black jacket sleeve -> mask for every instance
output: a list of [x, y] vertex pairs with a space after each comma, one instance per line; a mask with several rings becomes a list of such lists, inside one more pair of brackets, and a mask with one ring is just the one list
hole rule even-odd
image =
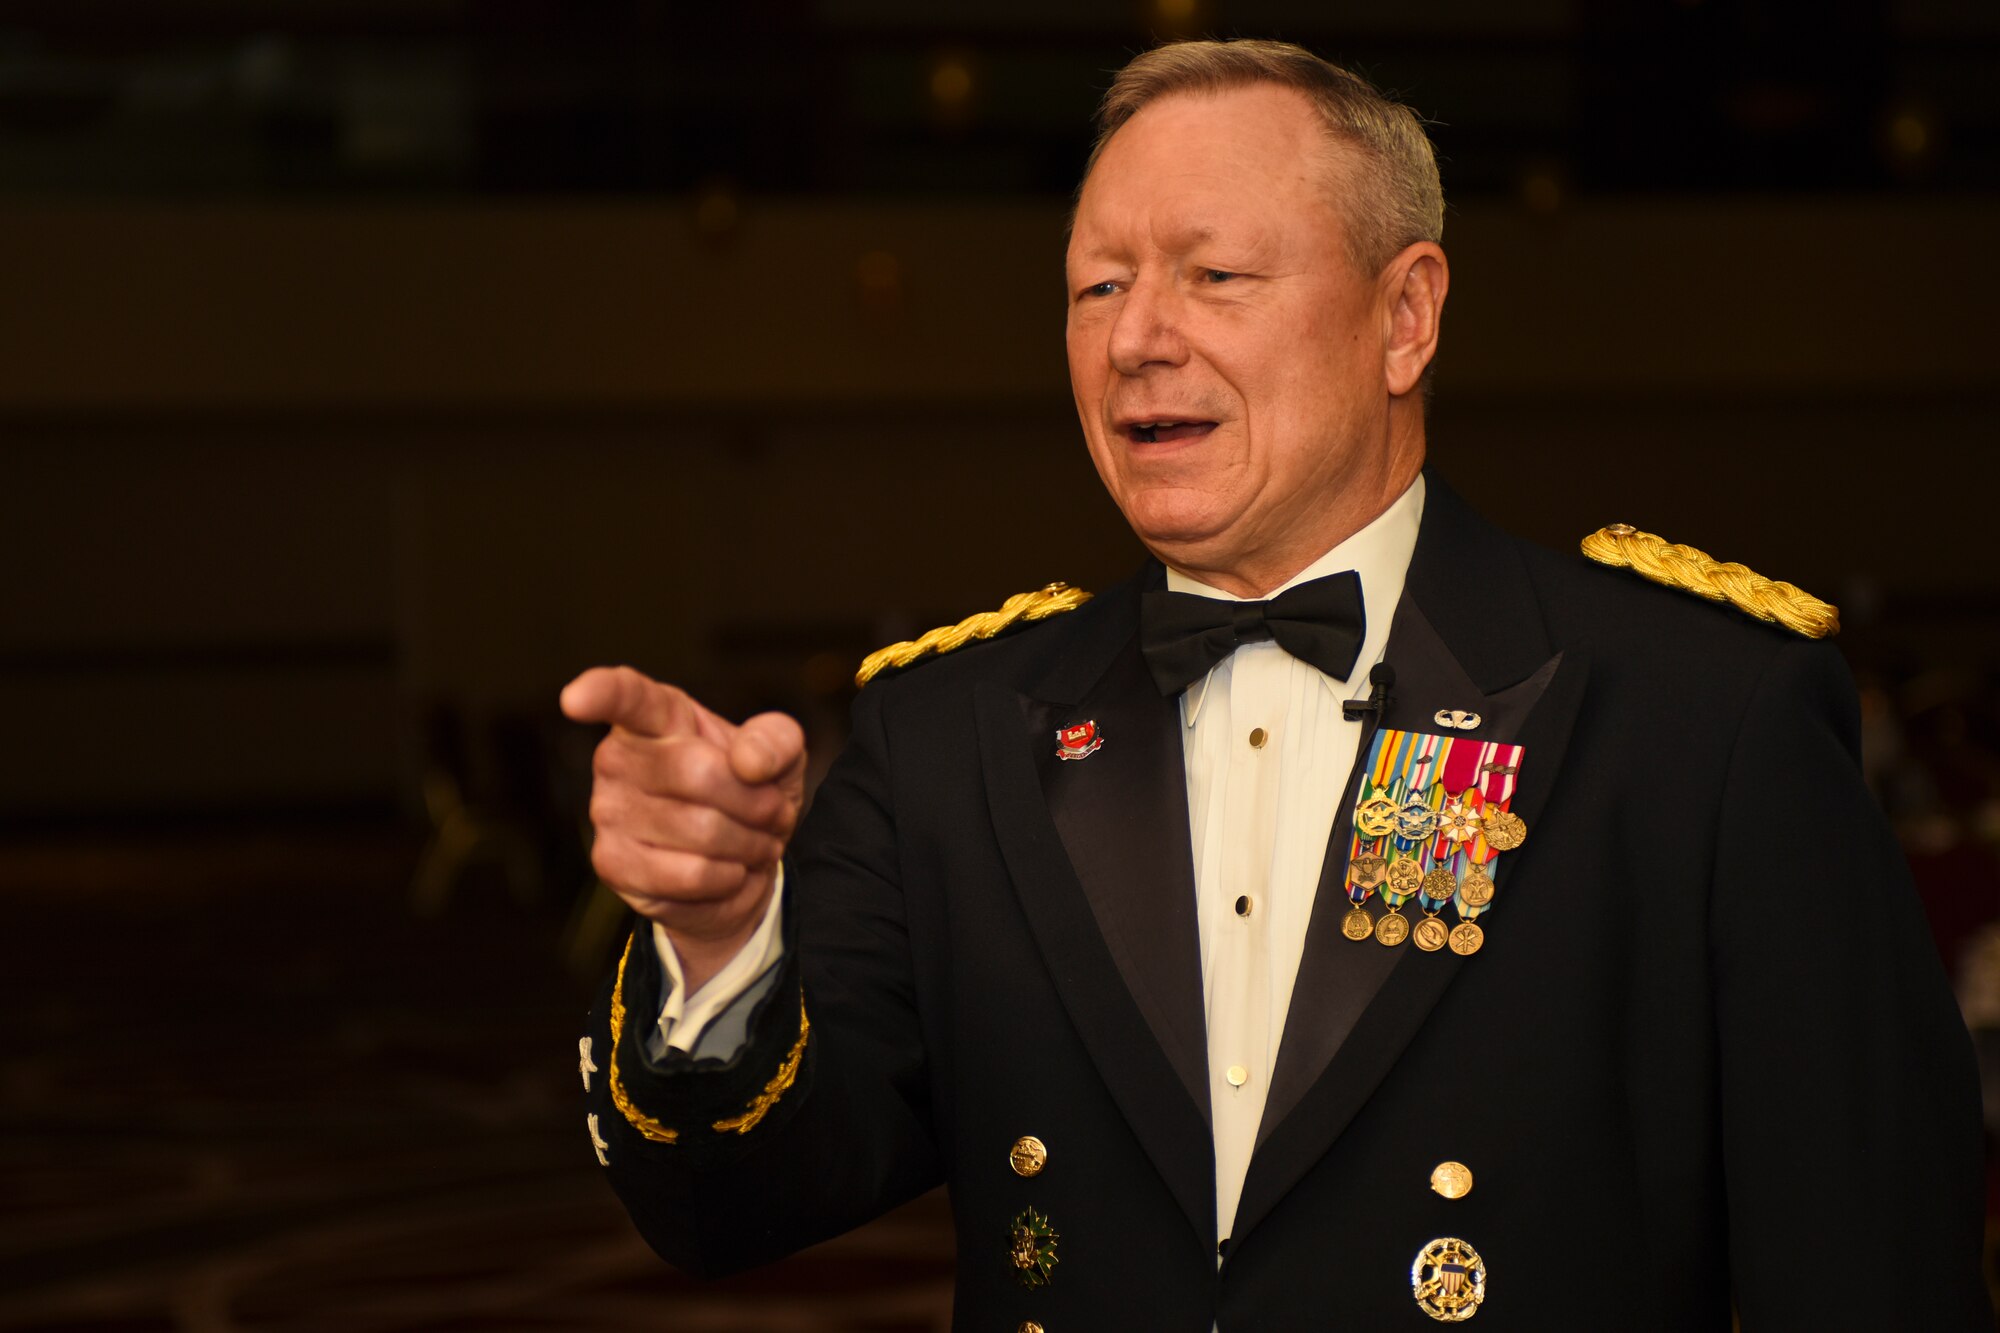
[[746, 1047], [725, 1061], [670, 1051], [659, 1063], [646, 1059], [643, 1037], [659, 1007], [661, 972], [646, 931], [637, 931], [590, 1015], [586, 1034], [601, 1057], [584, 1096], [611, 1182], [647, 1242], [669, 1263], [699, 1275], [718, 1275], [765, 1263], [859, 1225], [937, 1183], [940, 1173], [929, 1105], [925, 1050], [918, 1024], [898, 858], [881, 689], [863, 693], [854, 709], [854, 736], [825, 779], [788, 854], [785, 970], [753, 1015]]
[[1842, 659], [1829, 646], [1794, 642], [1779, 651], [1747, 704], [1725, 782], [1710, 914], [1731, 1266], [1742, 1329], [1991, 1330], [1992, 1318], [1979, 1277], [1983, 1148], [1972, 1050], [1922, 917], [1904, 859], [1861, 776], [1858, 763], [1859, 720], [1853, 685]]

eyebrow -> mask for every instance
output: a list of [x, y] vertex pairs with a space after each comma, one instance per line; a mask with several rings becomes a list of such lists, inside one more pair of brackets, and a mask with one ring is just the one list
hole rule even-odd
[[[1168, 232], [1167, 237], [1171, 249], [1183, 249], [1215, 240], [1217, 233], [1215, 228], [1205, 225], [1196, 225]], [[1079, 260], [1092, 261], [1112, 255], [1117, 248], [1099, 245], [1076, 256]]]

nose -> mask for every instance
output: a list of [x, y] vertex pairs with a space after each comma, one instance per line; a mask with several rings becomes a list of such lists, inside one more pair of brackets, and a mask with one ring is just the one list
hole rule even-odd
[[1108, 351], [1111, 364], [1120, 375], [1137, 376], [1150, 367], [1181, 365], [1187, 358], [1187, 347], [1179, 328], [1180, 302], [1170, 283], [1150, 274], [1135, 281], [1122, 298], [1110, 332]]

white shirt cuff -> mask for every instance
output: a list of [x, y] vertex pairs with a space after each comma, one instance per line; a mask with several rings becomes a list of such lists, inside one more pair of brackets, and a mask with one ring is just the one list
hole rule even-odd
[[691, 996], [685, 994], [685, 984], [678, 957], [663, 926], [653, 923], [653, 943], [669, 986], [649, 1048], [658, 1053], [668, 1049], [692, 1051], [708, 1025], [763, 977], [785, 955], [781, 925], [785, 874], [781, 862], [767, 910], [755, 933], [730, 961]]

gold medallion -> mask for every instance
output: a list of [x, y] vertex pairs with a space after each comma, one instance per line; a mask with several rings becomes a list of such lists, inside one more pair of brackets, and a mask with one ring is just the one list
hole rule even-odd
[[1464, 1164], [1450, 1160], [1437, 1164], [1430, 1178], [1431, 1189], [1446, 1199], [1460, 1199], [1470, 1192], [1473, 1182], [1472, 1173]]
[[1497, 851], [1507, 851], [1517, 848], [1524, 843], [1527, 831], [1525, 823], [1519, 816], [1504, 810], [1489, 810], [1482, 818], [1482, 829], [1488, 846]]
[[1487, 1274], [1484, 1262], [1473, 1247], [1463, 1240], [1447, 1237], [1433, 1240], [1420, 1251], [1411, 1269], [1413, 1295], [1420, 1308], [1430, 1317], [1441, 1322], [1463, 1322], [1475, 1314], [1484, 1297]]
[[1049, 1286], [1052, 1268], [1058, 1261], [1055, 1251], [1059, 1237], [1047, 1219], [1031, 1208], [1014, 1218], [1009, 1235], [1009, 1258], [1018, 1280], [1026, 1287]]
[[1441, 866], [1431, 871], [1422, 878], [1420, 885], [1422, 895], [1435, 902], [1441, 902], [1453, 898], [1458, 892], [1458, 880], [1453, 871]]
[[1356, 941], [1368, 939], [1374, 932], [1374, 920], [1364, 908], [1356, 907], [1342, 917], [1342, 931], [1346, 938]]
[[1451, 929], [1448, 941], [1453, 952], [1462, 956], [1468, 956], [1477, 952], [1483, 945], [1483, 929], [1475, 923], [1470, 921], [1463, 921]]
[[1389, 890], [1401, 895], [1410, 895], [1422, 884], [1423, 870], [1417, 857], [1408, 855], [1389, 866], [1386, 877]]
[[1383, 916], [1376, 922], [1374, 934], [1377, 941], [1386, 946], [1394, 947], [1403, 943], [1410, 935], [1410, 926], [1408, 920], [1399, 913], [1392, 911]]
[[1495, 894], [1495, 883], [1482, 866], [1475, 865], [1469, 868], [1461, 883], [1459, 892], [1462, 901], [1467, 907], [1482, 908], [1493, 902]]
[[1378, 888], [1387, 877], [1388, 862], [1382, 856], [1373, 854], [1362, 854], [1351, 858], [1349, 869], [1349, 882], [1359, 888], [1370, 890]]
[[1016, 1174], [1029, 1179], [1039, 1174], [1045, 1166], [1048, 1154], [1045, 1146], [1039, 1138], [1029, 1135], [1018, 1139], [1011, 1148], [1009, 1157], [1010, 1165]]
[[1449, 929], [1434, 916], [1425, 916], [1414, 925], [1412, 932], [1413, 941], [1418, 949], [1428, 952], [1435, 952], [1444, 947], [1449, 937]]
[[1375, 838], [1386, 836], [1394, 830], [1399, 805], [1386, 797], [1378, 796], [1361, 803], [1355, 810], [1355, 827], [1364, 837]]

